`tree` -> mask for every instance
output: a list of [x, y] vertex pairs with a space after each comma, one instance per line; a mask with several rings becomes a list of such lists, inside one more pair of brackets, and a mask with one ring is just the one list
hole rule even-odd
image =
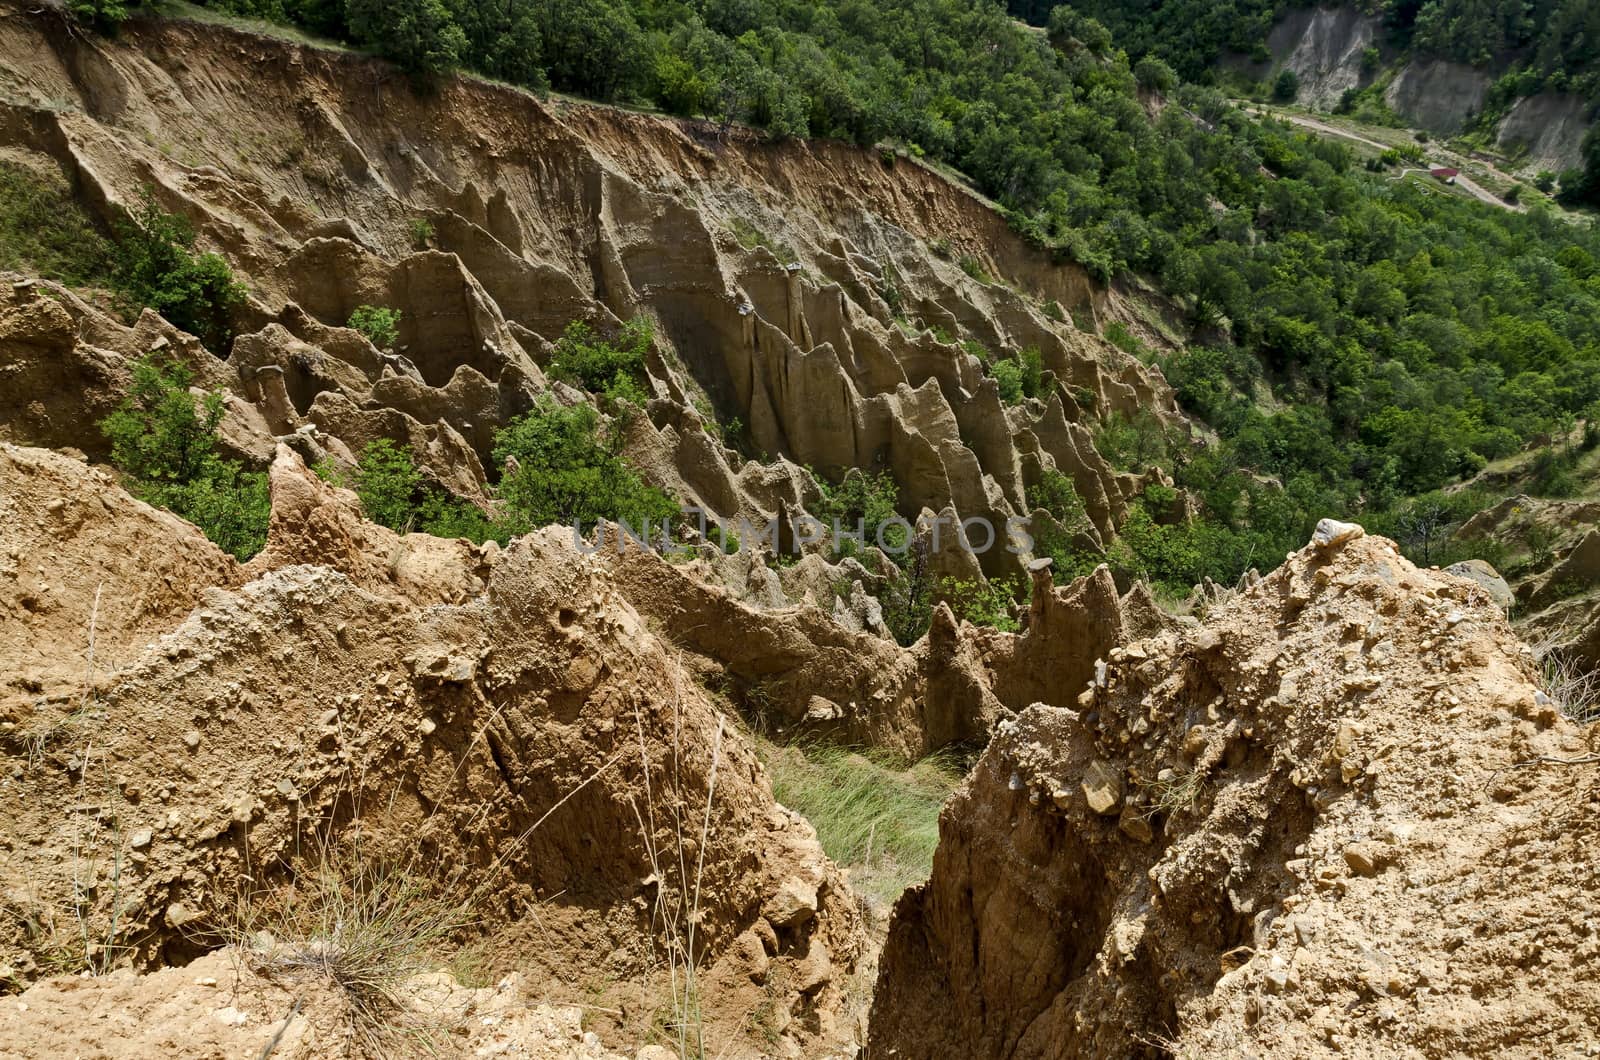
[[140, 204], [114, 223], [113, 279], [124, 305], [150, 307], [176, 326], [197, 336], [213, 353], [223, 357], [232, 349], [232, 315], [247, 295], [222, 257], [213, 253], [194, 255], [195, 231], [185, 218], [164, 212], [147, 187]]
[[412, 75], [424, 79], [438, 76], [456, 67], [469, 47], [466, 36], [442, 0], [346, 0], [346, 16], [349, 32], [356, 42], [371, 48]]
[[1600, 206], [1600, 135], [1592, 127], [1585, 138], [1583, 146], [1584, 165], [1582, 169], [1573, 169], [1561, 174], [1559, 200], [1566, 205], [1591, 205]]
[[1113, 41], [1110, 31], [1100, 22], [1079, 12], [1070, 6], [1062, 5], [1051, 11], [1047, 24], [1047, 32], [1052, 43], [1059, 47], [1075, 42], [1093, 55], [1103, 55], [1111, 49]]
[[1272, 96], [1275, 101], [1282, 102], [1292, 102], [1297, 98], [1299, 91], [1299, 79], [1294, 70], [1285, 67], [1277, 76], [1273, 84]]
[[1136, 80], [1142, 88], [1161, 93], [1167, 93], [1177, 86], [1178, 80], [1176, 73], [1167, 64], [1156, 58], [1147, 56], [1136, 64], [1133, 71]]
[[909, 553], [903, 566], [895, 568], [887, 583], [877, 594], [882, 606], [884, 623], [900, 645], [909, 647], [928, 631], [931, 617], [937, 580], [928, 565], [929, 543], [919, 540], [910, 544]]
[[263, 548], [270, 512], [270, 497], [265, 473], [243, 471], [236, 462], [221, 460], [214, 448], [224, 411], [222, 392], [214, 390], [197, 400], [189, 390], [194, 374], [181, 364], [151, 356], [134, 362], [130, 394], [99, 426], [112, 445], [112, 462], [124, 475], [131, 493], [148, 503], [163, 506], [198, 526], [207, 537], [242, 561]]

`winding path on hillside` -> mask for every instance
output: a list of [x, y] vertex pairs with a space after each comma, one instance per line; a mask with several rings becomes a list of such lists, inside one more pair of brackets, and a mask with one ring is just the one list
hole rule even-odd
[[[1240, 101], [1235, 101], [1242, 106], [1254, 107], [1257, 113], [1263, 113], [1315, 132], [1340, 138], [1364, 145], [1382, 152], [1391, 150], [1392, 146], [1309, 116]], [[1522, 212], [1526, 209], [1521, 203], [1510, 203], [1490, 192], [1461, 172], [1456, 178], [1456, 185], [1482, 202], [1515, 212]], [[1402, 178], [1410, 173], [1430, 174], [1431, 170], [1425, 167], [1412, 167], [1400, 170], [1396, 178]]]

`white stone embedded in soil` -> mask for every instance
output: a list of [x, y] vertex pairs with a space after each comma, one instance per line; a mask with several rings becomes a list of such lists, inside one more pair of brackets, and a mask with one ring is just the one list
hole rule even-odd
[[1081, 785], [1090, 809], [1097, 814], [1109, 815], [1119, 811], [1121, 800], [1121, 777], [1116, 769], [1097, 759], [1086, 768]]
[[1341, 522], [1327, 517], [1318, 522], [1312, 537], [1312, 544], [1322, 550], [1328, 550], [1365, 535], [1365, 529], [1358, 524]]

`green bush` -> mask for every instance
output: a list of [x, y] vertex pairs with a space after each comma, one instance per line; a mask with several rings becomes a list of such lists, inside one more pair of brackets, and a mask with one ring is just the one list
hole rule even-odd
[[347, 326], [360, 332], [378, 349], [391, 349], [398, 341], [398, 327], [402, 314], [400, 310], [363, 304], [357, 307], [350, 315]]
[[354, 487], [369, 519], [398, 532], [407, 532], [416, 520], [417, 499], [423, 490], [423, 479], [410, 454], [388, 438], [381, 438], [366, 446], [359, 459], [354, 478]]
[[1155, 57], [1146, 57], [1138, 62], [1133, 69], [1133, 74], [1140, 87], [1163, 94], [1171, 92], [1178, 84], [1177, 76], [1170, 66]]
[[189, 391], [194, 376], [187, 366], [149, 356], [135, 363], [130, 394], [99, 426], [111, 443], [113, 464], [123, 473], [130, 492], [148, 503], [163, 506], [198, 526], [214, 543], [244, 561], [264, 546], [271, 511], [266, 474], [243, 471], [237, 463], [221, 459], [216, 452], [217, 431], [224, 414], [223, 394], [216, 390], [197, 400]]
[[656, 528], [679, 513], [676, 505], [661, 491], [646, 485], [601, 436], [599, 413], [590, 405], [563, 407], [544, 394], [527, 414], [517, 418], [497, 433], [493, 459], [509, 469], [495, 489], [505, 508], [494, 518], [473, 505], [427, 483], [407, 450], [390, 439], [380, 439], [365, 447], [351, 476], [333, 475], [320, 465], [317, 472], [357, 492], [368, 518], [397, 532], [417, 531], [441, 537], [507, 542], [513, 535], [553, 524], [577, 522], [586, 528], [601, 519], [627, 522], [632, 530], [641, 530], [647, 522]]
[[1279, 74], [1273, 83], [1272, 96], [1276, 102], [1293, 102], [1299, 94], [1300, 85], [1298, 75], [1291, 69], [1285, 68]]
[[1042, 353], [1036, 348], [1030, 347], [993, 361], [988, 367], [989, 374], [995, 379], [1002, 401], [1008, 404], [1018, 404], [1026, 398], [1044, 397]]
[[586, 323], [579, 321], [569, 323], [554, 350], [550, 364], [550, 374], [553, 378], [578, 384], [588, 391], [642, 405], [645, 399], [646, 359], [654, 341], [653, 329], [648, 319], [641, 316], [627, 322], [614, 340], [604, 340]]
[[138, 6], [139, 0], [68, 0], [67, 9], [72, 18], [103, 31], [113, 30], [128, 18], [128, 7]]
[[940, 582], [939, 593], [958, 617], [976, 625], [988, 626], [1003, 632], [1016, 632], [1021, 628], [1011, 610], [1017, 596], [1013, 584], [1003, 579], [977, 580], [946, 578]]
[[211, 541], [240, 560], [248, 560], [264, 547], [270, 518], [271, 504], [268, 476], [263, 472], [247, 472], [236, 462], [217, 459], [212, 462], [204, 474], [189, 482], [153, 486], [138, 495], [149, 503], [162, 505], [199, 527]]
[[415, 528], [421, 532], [443, 538], [463, 538], [478, 544], [493, 539], [504, 545], [508, 543], [511, 535], [510, 529], [503, 521], [492, 518], [475, 505], [436, 490], [427, 493], [418, 508]]
[[472, 504], [426, 483], [409, 452], [389, 438], [381, 438], [369, 444], [363, 451], [352, 475], [336, 474], [329, 465], [319, 464], [315, 470], [324, 478], [357, 492], [368, 519], [401, 533], [414, 531], [444, 538], [464, 538], [477, 543], [492, 539], [505, 543], [509, 540], [509, 529]]
[[1131, 416], [1116, 412], [1102, 421], [1095, 432], [1095, 448], [1111, 465], [1119, 470], [1141, 473], [1153, 466], [1166, 466], [1170, 461], [1171, 441], [1163, 424], [1153, 413], [1143, 410]]
[[714, 524], [708, 528], [707, 536], [709, 540], [719, 546], [724, 554], [731, 555], [736, 554], [740, 548], [740, 540], [737, 535], [718, 524]]
[[979, 283], [987, 286], [994, 283], [993, 277], [989, 275], [977, 258], [971, 255], [964, 255], [959, 259], [958, 264], [962, 271]]
[[0, 269], [25, 271], [72, 286], [110, 283], [110, 245], [71, 196], [67, 187], [20, 166], [0, 161]]
[[[881, 529], [884, 543], [891, 551], [904, 550], [908, 543], [906, 527], [897, 520], [898, 488], [893, 475], [886, 470], [874, 475], [852, 469], [836, 487], [813, 473], [822, 496], [816, 514], [831, 529], [831, 523], [836, 520], [842, 529], [852, 532], [858, 523], [864, 526], [867, 547], [875, 546]], [[856, 552], [854, 541], [845, 542], [841, 552], [847, 555]]]
[[150, 307], [177, 327], [196, 336], [213, 353], [225, 357], [233, 344], [232, 316], [247, 296], [244, 287], [234, 280], [230, 267], [217, 253], [194, 254], [195, 232], [186, 219], [163, 211], [148, 188], [140, 204], [115, 223], [114, 282], [125, 308]]
[[514, 420], [497, 433], [493, 454], [496, 465], [512, 467], [497, 486], [515, 533], [557, 523], [590, 526], [600, 520], [625, 521], [637, 531], [647, 523], [656, 526], [678, 514], [678, 507], [663, 491], [646, 485], [618, 454], [616, 438], [602, 439], [598, 411], [586, 404], [563, 407], [551, 395], [541, 395], [528, 413]]
[[1034, 525], [1030, 527], [1034, 542], [1034, 555], [1052, 558], [1052, 577], [1058, 583], [1064, 584], [1093, 570], [1099, 563], [1099, 556], [1078, 546], [1075, 542], [1093, 528], [1083, 501], [1069, 477], [1055, 469], [1047, 469], [1039, 480], [1025, 492], [1030, 509], [1046, 511], [1060, 527], [1059, 531], [1047, 525]]
[[1043, 373], [1043, 361], [1041, 351], [1035, 347], [1027, 347], [1017, 353], [1017, 361], [1021, 367], [1021, 383], [1024, 395], [1030, 398], [1041, 398], [1045, 396]]
[[1023, 368], [1016, 360], [1004, 359], [995, 362], [990, 369], [990, 375], [995, 379], [1001, 400], [1008, 405], [1018, 404], [1024, 397], [1023, 376]]

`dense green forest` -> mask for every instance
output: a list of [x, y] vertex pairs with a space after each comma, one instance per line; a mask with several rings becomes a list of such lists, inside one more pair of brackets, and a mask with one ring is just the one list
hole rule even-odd
[[[1493, 209], [1367, 172], [1344, 147], [1249, 119], [1210, 87], [1178, 86], [1169, 65], [1150, 57], [1132, 64], [1101, 23], [1060, 7], [1041, 34], [986, 0], [821, 0], [345, 0], [216, 0], [217, 5], [295, 22], [385, 53], [423, 78], [459, 64], [514, 82], [764, 127], [772, 137], [829, 136], [867, 144], [888, 140], [958, 168], [998, 202], [1018, 232], [1105, 280], [1132, 273], [1154, 280], [1189, 316], [1203, 343], [1159, 359], [1185, 405], [1215, 428], [1221, 440], [1198, 453], [1163, 442], [1131, 447], [1140, 460], [1166, 460], [1180, 483], [1204, 499], [1207, 519], [1190, 526], [1138, 525], [1129, 533], [1142, 567], [1171, 586], [1230, 576], [1302, 542], [1312, 520], [1329, 512], [1360, 513], [1375, 523], [1406, 518], [1413, 501], [1596, 411], [1600, 382], [1600, 239], [1590, 225]], [[1169, 102], [1152, 117], [1139, 99], [1139, 87], [1165, 90]], [[1139, 356], [1158, 359], [1126, 335], [1117, 338]]]
[[[1361, 9], [1382, 15], [1391, 49], [1498, 70], [1498, 75], [1478, 120], [1491, 129], [1517, 99], [1542, 91], [1571, 92], [1600, 108], [1600, 5], [1591, 0], [1362, 0]], [[1220, 76], [1219, 60], [1228, 52], [1267, 60], [1265, 42], [1273, 22], [1291, 8], [1306, 6], [1303, 0], [1077, 0], [1069, 6], [1056, 0], [1007, 0], [1011, 14], [1037, 25], [1055, 27], [1094, 18], [1134, 60], [1160, 59], [1185, 80], [1208, 84]], [[1563, 177], [1563, 198], [1571, 204], [1600, 204], [1600, 135], [1591, 134], [1585, 144], [1586, 167]]]

